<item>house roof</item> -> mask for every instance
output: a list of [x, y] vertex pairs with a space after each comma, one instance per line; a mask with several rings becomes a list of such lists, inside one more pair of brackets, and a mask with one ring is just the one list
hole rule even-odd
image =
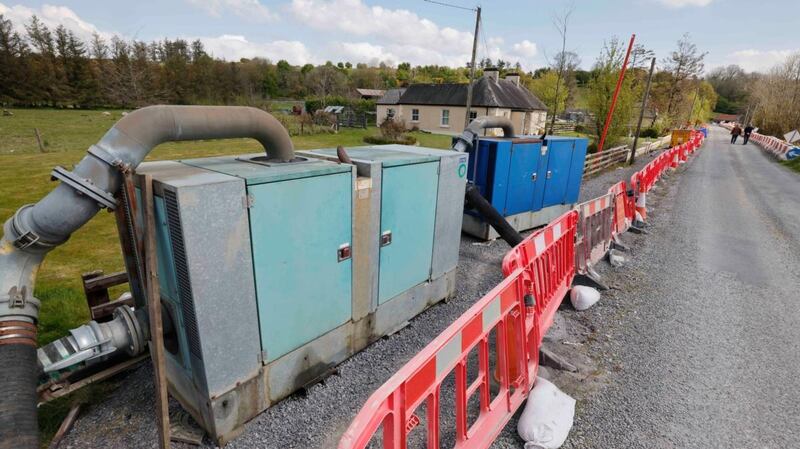
[[356, 88], [357, 93], [362, 96], [373, 97], [382, 97], [385, 93], [386, 91], [378, 89], [372, 89]]
[[385, 93], [381, 98], [377, 100], [377, 104], [389, 105], [393, 105], [398, 104], [399, 100], [401, 96], [406, 90], [405, 88], [396, 88], [394, 89], [388, 89]]
[[[525, 110], [547, 110], [546, 106], [532, 93], [526, 88], [518, 85], [512, 81], [484, 76], [477, 80], [474, 84], [472, 105], [478, 107], [495, 107]], [[465, 106], [467, 94], [468, 84], [445, 83], [443, 84], [411, 84], [401, 96], [399, 102], [401, 104], [440, 105]]]

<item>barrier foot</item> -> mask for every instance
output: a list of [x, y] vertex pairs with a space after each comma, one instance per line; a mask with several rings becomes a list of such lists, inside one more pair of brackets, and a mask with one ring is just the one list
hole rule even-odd
[[564, 371], [572, 372], [576, 372], [578, 371], [577, 367], [565, 360], [563, 357], [548, 349], [543, 344], [539, 350], [539, 363], [540, 365]]
[[616, 235], [612, 238], [611, 245], [611, 249], [614, 249], [619, 250], [625, 252], [630, 252], [631, 248], [623, 243], [622, 242], [618, 235]]
[[641, 225], [645, 224], [642, 222], [635, 222], [630, 226], [629, 231], [638, 234], [648, 235], [649, 233], [648, 231], [644, 229]]
[[586, 274], [576, 274], [573, 283], [580, 285], [585, 285], [596, 288], [599, 290], [608, 290], [610, 289], [602, 280], [601, 276], [597, 272], [590, 268], [588, 268]]

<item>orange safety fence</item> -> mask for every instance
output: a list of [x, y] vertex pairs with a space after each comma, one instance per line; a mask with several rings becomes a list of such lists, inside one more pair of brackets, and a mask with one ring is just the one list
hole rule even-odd
[[[531, 387], [529, 380], [535, 378], [538, 366], [538, 337], [529, 338], [525, 323], [523, 270], [519, 269], [507, 277], [459, 318], [394, 375], [369, 398], [339, 442], [339, 449], [363, 449], [369, 445], [386, 449], [405, 449], [413, 431], [424, 421], [426, 448], [439, 449], [443, 434], [449, 434], [453, 440], [449, 446], [457, 448], [488, 448], [516, 410], [524, 401]], [[467, 374], [468, 357], [473, 350], [478, 350], [479, 368], [477, 378], [468, 383]], [[476, 393], [480, 399], [480, 412], [472, 424], [468, 423], [467, 405]], [[442, 429], [440, 416], [442, 412], [455, 416], [454, 429]], [[445, 388], [455, 388], [455, 404], [441, 404]], [[494, 345], [496, 353], [495, 367], [490, 367], [490, 343]], [[453, 371], [455, 375], [454, 385], [444, 383]], [[535, 324], [531, 321], [531, 334], [536, 335]], [[491, 398], [491, 387], [492, 382], [497, 390]], [[490, 342], [490, 334], [494, 332], [495, 338]], [[425, 408], [424, 417], [418, 410]], [[447, 411], [447, 405], [455, 408]]]
[[[538, 371], [538, 354], [542, 336], [552, 322], [556, 310], [570, 287], [574, 273], [574, 244], [577, 222], [577, 211], [570, 211], [541, 230], [531, 235], [506, 255], [503, 262], [504, 280], [476, 303], [392, 377], [369, 398], [339, 442], [339, 449], [363, 449], [369, 445], [386, 449], [405, 449], [415, 429], [423, 427], [427, 449], [439, 449], [448, 437], [448, 446], [460, 449], [487, 449], [528, 395]], [[473, 350], [478, 352], [478, 369], [474, 380], [468, 380], [468, 361]], [[468, 405], [476, 395], [479, 399], [479, 412], [469, 414]], [[449, 391], [454, 392], [454, 404], [441, 401], [443, 394]], [[446, 381], [452, 373], [454, 380], [451, 384]], [[449, 419], [452, 415], [455, 421], [448, 427]]]
[[526, 293], [530, 295], [529, 302], [533, 302], [535, 316], [543, 337], [552, 323], [556, 311], [571, 285], [575, 272], [575, 241], [578, 219], [577, 211], [571, 210], [553, 221], [544, 228], [531, 234], [509, 252], [503, 259], [503, 273], [507, 276], [520, 268], [524, 269], [523, 276], [526, 288]]
[[[572, 283], [576, 270], [606, 251], [613, 237], [629, 230], [638, 206], [638, 201], [678, 159], [683, 160], [703, 143], [702, 133], [695, 133], [687, 143], [665, 151], [632, 176], [629, 185], [622, 181], [612, 186], [606, 195], [580, 205], [529, 236], [505, 255], [502, 266], [505, 279], [477, 302], [371, 395], [341, 438], [338, 449], [362, 449], [366, 448], [407, 449], [409, 441], [424, 442], [427, 449], [438, 449], [444, 445], [458, 449], [487, 449], [528, 396], [536, 376], [540, 345]], [[478, 411], [468, 406], [477, 398]], [[477, 369], [469, 362], [477, 354]], [[442, 400], [453, 396], [454, 401]], [[628, 188], [635, 190], [630, 196]]]

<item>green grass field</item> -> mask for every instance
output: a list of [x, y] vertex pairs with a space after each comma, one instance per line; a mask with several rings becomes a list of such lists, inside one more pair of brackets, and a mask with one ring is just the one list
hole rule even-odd
[[[27, 109], [15, 109], [12, 116], [0, 116], [0, 222], [4, 222], [22, 205], [36, 202], [57, 185], [50, 181], [50, 171], [58, 164], [70, 168], [82, 158], [89, 146], [97, 142], [101, 137], [122, 115], [122, 111], [110, 111], [110, 116], [98, 111]], [[123, 266], [113, 214], [101, 212], [74, 234], [67, 243], [59, 247], [48, 255], [38, 276], [35, 295], [41, 300], [39, 344], [45, 344], [66, 334], [68, 330], [88, 321], [89, 315], [80, 280], [80, 273], [100, 269], [108, 273], [122, 270]], [[238, 139], [236, 140], [188, 142], [164, 144], [151, 153], [149, 160], [182, 159], [215, 155], [247, 153], [259, 151], [260, 145], [254, 140]], [[53, 435], [72, 402], [97, 400], [97, 388], [108, 389], [107, 385], [89, 389], [40, 408], [40, 425], [45, 443]], [[343, 146], [347, 147], [363, 145], [362, 138], [368, 134], [377, 134], [377, 129], [345, 129], [337, 134], [322, 134], [293, 137], [296, 148], [303, 149]], [[419, 133], [412, 133], [422, 146], [448, 148], [452, 139], [448, 136]], [[39, 151], [34, 128], [39, 129], [45, 148], [45, 154]], [[125, 288], [119, 288], [111, 293], [118, 294]]]

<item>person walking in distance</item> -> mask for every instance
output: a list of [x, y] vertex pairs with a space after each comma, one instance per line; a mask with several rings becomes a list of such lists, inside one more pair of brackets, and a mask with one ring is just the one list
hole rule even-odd
[[743, 145], [747, 145], [750, 137], [754, 129], [754, 127], [750, 124], [749, 124], [744, 128], [743, 141]]
[[730, 133], [732, 137], [731, 138], [731, 144], [735, 144], [738, 137], [742, 134], [742, 130], [739, 126], [738, 124], [734, 124], [734, 126], [732, 129]]

